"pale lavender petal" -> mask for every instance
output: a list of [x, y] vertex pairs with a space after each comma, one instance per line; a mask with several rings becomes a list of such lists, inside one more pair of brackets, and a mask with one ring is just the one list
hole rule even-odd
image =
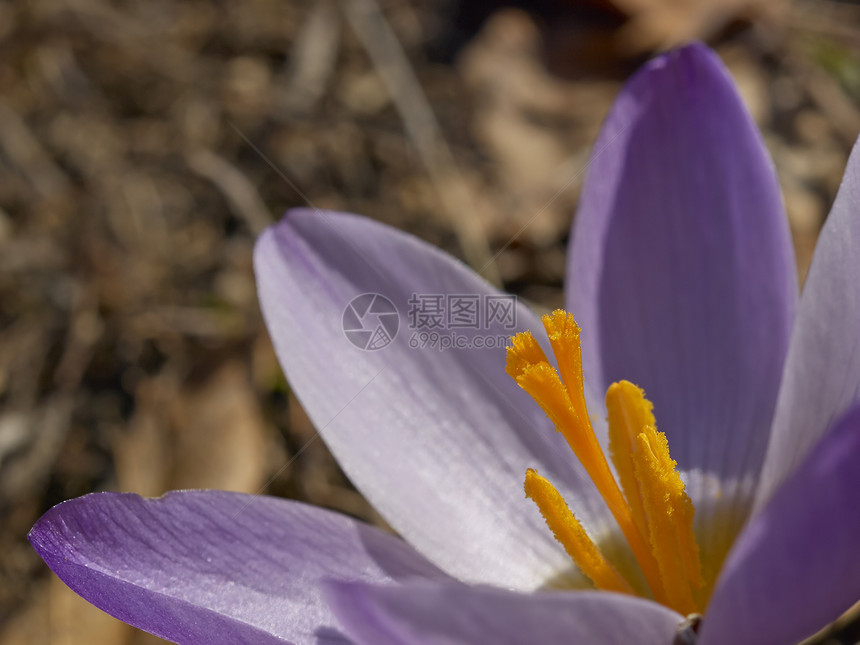
[[583, 328], [583, 350], [586, 375], [604, 386], [623, 378], [641, 385], [655, 405], [657, 424], [668, 435], [671, 452], [682, 470], [698, 469], [724, 482], [723, 499], [734, 498], [733, 484], [746, 483], [747, 497], [764, 456], [797, 297], [795, 266], [789, 231], [773, 166], [729, 75], [715, 54], [703, 45], [694, 44], [658, 57], [630, 80], [620, 94], [596, 144], [573, 232], [568, 273], [568, 306]]
[[723, 570], [704, 620], [701, 645], [781, 645], [798, 642], [837, 618], [860, 599], [860, 513], [857, 506], [860, 489], [860, 410], [860, 406], [851, 409], [812, 451], [800, 468], [782, 485], [740, 536]]
[[445, 644], [449, 645], [491, 643], [495, 645], [520, 645], [524, 643], [547, 645], [587, 644], [592, 645], [671, 645], [682, 616], [649, 600], [611, 593], [578, 591], [563, 591], [522, 594], [492, 587], [471, 587], [457, 583], [439, 584], [409, 584], [398, 588], [360, 584], [338, 583], [329, 586], [329, 595], [336, 613], [350, 637], [359, 645]]
[[860, 144], [855, 144], [838, 195], [820, 236], [805, 286], [791, 342], [769, 447], [757, 503], [762, 503], [805, 456], [828, 426], [854, 402], [860, 400]]
[[[533, 466], [556, 482], [590, 529], [600, 534], [608, 514], [560, 435], [554, 433], [541, 411], [505, 372], [505, 339], [519, 329], [541, 327], [535, 316], [518, 303], [514, 325], [480, 323], [479, 330], [460, 327], [452, 330], [468, 347], [421, 348], [422, 338], [410, 329], [411, 296], [458, 295], [478, 297], [483, 310], [487, 296], [501, 295], [457, 261], [413, 237], [366, 218], [339, 213], [296, 210], [262, 235], [256, 247], [255, 264], [262, 309], [278, 356], [290, 384], [350, 479], [403, 537], [441, 567], [466, 580], [533, 589], [572, 565], [522, 491], [525, 469]], [[342, 330], [342, 313], [353, 298], [363, 293], [379, 293], [389, 299], [400, 313], [400, 328], [392, 344], [374, 351], [362, 351], [349, 341]], [[469, 348], [475, 339], [492, 337], [494, 345], [487, 348]]]
[[323, 597], [319, 582], [323, 578], [388, 583], [416, 578], [445, 578], [444, 574], [395, 537], [335, 513], [280, 499], [215, 491], [173, 492], [159, 499], [146, 499], [130, 494], [99, 493], [68, 501], [49, 510], [30, 532], [29, 539], [42, 558], [65, 583], [91, 603], [123, 621], [167, 639], [183, 644], [238, 643], [309, 643], [338, 642], [338, 625]]

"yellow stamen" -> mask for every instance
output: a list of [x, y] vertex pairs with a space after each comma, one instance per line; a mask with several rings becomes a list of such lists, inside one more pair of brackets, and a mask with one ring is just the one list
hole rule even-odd
[[640, 532], [634, 521], [631, 510], [616, 482], [593, 430], [585, 406], [583, 391], [579, 336], [579, 327], [567, 313], [559, 310], [551, 316], [544, 316], [543, 321], [550, 336], [556, 358], [563, 367], [570, 387], [566, 387], [530, 332], [516, 334], [507, 354], [507, 372], [537, 402], [564, 437], [594, 483], [622, 530], [655, 596], [660, 602], [664, 600], [659, 570], [647, 540], [647, 534]]
[[[629, 545], [656, 600], [686, 614], [698, 611], [697, 601], [708, 596], [693, 528], [694, 508], [669, 453], [666, 436], [656, 430], [653, 408], [641, 389], [626, 380], [611, 385], [606, 396], [611, 457], [618, 473], [619, 485], [612, 473], [589, 419], [584, 393], [579, 327], [569, 313], [559, 310], [542, 318], [559, 368], [554, 368], [531, 333], [520, 333], [514, 339], [507, 356], [507, 371], [525, 391], [531, 395], [562, 434], [591, 478], [616, 520]], [[552, 484], [529, 468], [525, 483], [526, 495], [535, 501], [554, 535], [582, 571], [600, 588], [632, 593], [630, 582], [620, 575], [591, 540]]]
[[562, 544], [568, 554], [578, 567], [594, 584], [599, 589], [634, 594], [632, 587], [604, 556], [598, 547], [589, 537], [567, 505], [561, 495], [551, 483], [532, 469], [527, 469], [524, 487], [526, 495], [535, 502], [556, 540]]
[[608, 413], [608, 424], [610, 456], [618, 474], [623, 492], [630, 505], [635, 523], [643, 535], [649, 535], [648, 526], [638, 480], [634, 469], [633, 456], [636, 439], [646, 425], [655, 426], [655, 421], [651, 403], [645, 398], [642, 390], [628, 381], [622, 381], [610, 385], [606, 395], [606, 405]]
[[658, 563], [669, 605], [682, 613], [698, 612], [691, 589], [701, 587], [704, 583], [701, 575], [698, 550], [692, 528], [694, 509], [679, 475], [675, 469], [677, 463], [670, 458], [666, 436], [649, 425], [637, 436], [633, 456], [634, 467], [638, 480], [649, 528], [651, 544]]

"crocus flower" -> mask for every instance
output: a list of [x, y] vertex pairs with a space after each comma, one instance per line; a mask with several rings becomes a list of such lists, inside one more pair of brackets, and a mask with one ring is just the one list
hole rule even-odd
[[[654, 59], [623, 88], [599, 137], [575, 222], [569, 262], [566, 305], [583, 331], [562, 311], [547, 318], [548, 338], [535, 314], [517, 302], [514, 349], [476, 347], [481, 330], [465, 329], [448, 350], [415, 349], [404, 329], [386, 348], [358, 350], [342, 331], [344, 308], [357, 294], [384, 294], [403, 315], [417, 295], [501, 295], [457, 261], [406, 234], [355, 215], [295, 210], [259, 238], [255, 258], [262, 307], [279, 359], [295, 392], [346, 473], [404, 540], [348, 518], [291, 501], [213, 491], [176, 491], [154, 501], [129, 494], [93, 494], [55, 506], [34, 526], [29, 539], [50, 567], [77, 593], [119, 619], [179, 643], [512, 643], [666, 644], [697, 639], [701, 645], [792, 644], [831, 622], [860, 598], [860, 512], [860, 406], [860, 153], [856, 148], [819, 242], [800, 304], [790, 237], [772, 165], [727, 73], [711, 51], [697, 43]], [[665, 531], [630, 518], [637, 489], [644, 500], [639, 516], [666, 501]], [[622, 451], [607, 438], [620, 419], [639, 419], [628, 439], [645, 447]], [[662, 475], [624, 465], [624, 455], [655, 455]], [[690, 607], [704, 615], [696, 630], [680, 627]], [[621, 479], [622, 499], [606, 492], [605, 477]], [[618, 574], [616, 591], [589, 560]], [[673, 575], [684, 601], [666, 597]], [[601, 395], [616, 381], [609, 395], [609, 430]], [[646, 572], [650, 543], [659, 573]], [[617, 472], [595, 465], [609, 453]]]

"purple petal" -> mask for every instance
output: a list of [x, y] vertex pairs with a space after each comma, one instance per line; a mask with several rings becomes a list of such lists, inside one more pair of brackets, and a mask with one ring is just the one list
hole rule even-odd
[[[453, 330], [469, 345], [476, 337], [493, 337], [497, 344], [486, 349], [415, 347], [423, 338], [411, 329], [410, 308], [411, 297], [456, 294], [480, 298], [501, 295], [457, 261], [413, 237], [355, 215], [296, 210], [262, 235], [256, 247], [255, 264], [262, 309], [282, 367], [305, 409], [351, 480], [402, 536], [445, 570], [467, 580], [532, 589], [571, 565], [532, 504], [524, 498], [522, 484], [526, 468], [535, 467], [558, 484], [589, 528], [600, 534], [608, 513], [560, 436], [553, 432], [542, 412], [505, 373], [505, 340], [518, 329], [541, 327], [535, 316], [518, 303], [512, 329], [501, 324]], [[392, 344], [375, 351], [362, 351], [344, 337], [342, 314], [352, 299], [363, 293], [378, 293], [391, 300], [400, 315], [400, 328]]]
[[35, 549], [57, 575], [86, 600], [123, 621], [167, 639], [183, 644], [236, 643], [316, 643], [321, 635], [335, 636], [339, 625], [321, 595], [321, 578], [386, 582], [416, 578], [444, 578], [443, 574], [397, 538], [338, 514], [285, 500], [216, 491], [172, 492], [160, 499], [146, 499], [130, 494], [97, 493], [69, 501], [52, 508], [37, 523], [28, 536]]
[[788, 479], [741, 534], [723, 570], [704, 620], [701, 645], [779, 645], [798, 642], [837, 618], [860, 598], [860, 516], [857, 497], [860, 490], [860, 471], [857, 460], [860, 455], [860, 409], [853, 407], [814, 449], [800, 469]]
[[568, 273], [568, 306], [583, 328], [583, 359], [589, 376], [604, 387], [622, 378], [641, 385], [654, 403], [658, 425], [668, 436], [672, 455], [683, 470], [700, 469], [726, 483], [755, 478], [763, 460], [797, 296], [795, 267], [789, 232], [774, 171], [761, 139], [728, 74], [714, 53], [699, 43], [657, 57], [623, 88], [597, 142], [576, 221]]
[[772, 437], [764, 469], [758, 503], [763, 502], [804, 457], [825, 431], [853, 402], [860, 400], [860, 144], [855, 144], [838, 195], [820, 236], [803, 294], [786, 364], [784, 381], [779, 396]]
[[543, 592], [524, 594], [488, 587], [471, 587], [460, 584], [411, 584], [398, 588], [361, 584], [337, 583], [329, 586], [329, 593], [335, 611], [350, 637], [360, 645], [391, 645], [431, 643], [462, 644], [492, 643], [496, 645], [534, 643], [545, 645], [568, 645], [575, 643], [594, 645], [670, 645], [682, 616], [654, 602], [619, 594], [598, 592]]

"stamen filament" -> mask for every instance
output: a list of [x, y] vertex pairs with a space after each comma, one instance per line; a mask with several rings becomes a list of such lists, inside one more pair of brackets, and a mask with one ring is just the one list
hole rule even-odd
[[527, 469], [524, 487], [526, 495], [536, 503], [548, 527], [558, 542], [562, 544], [568, 554], [581, 571], [589, 578], [598, 589], [634, 594], [632, 587], [604, 556], [597, 545], [589, 537], [556, 488], [546, 479], [532, 469]]

